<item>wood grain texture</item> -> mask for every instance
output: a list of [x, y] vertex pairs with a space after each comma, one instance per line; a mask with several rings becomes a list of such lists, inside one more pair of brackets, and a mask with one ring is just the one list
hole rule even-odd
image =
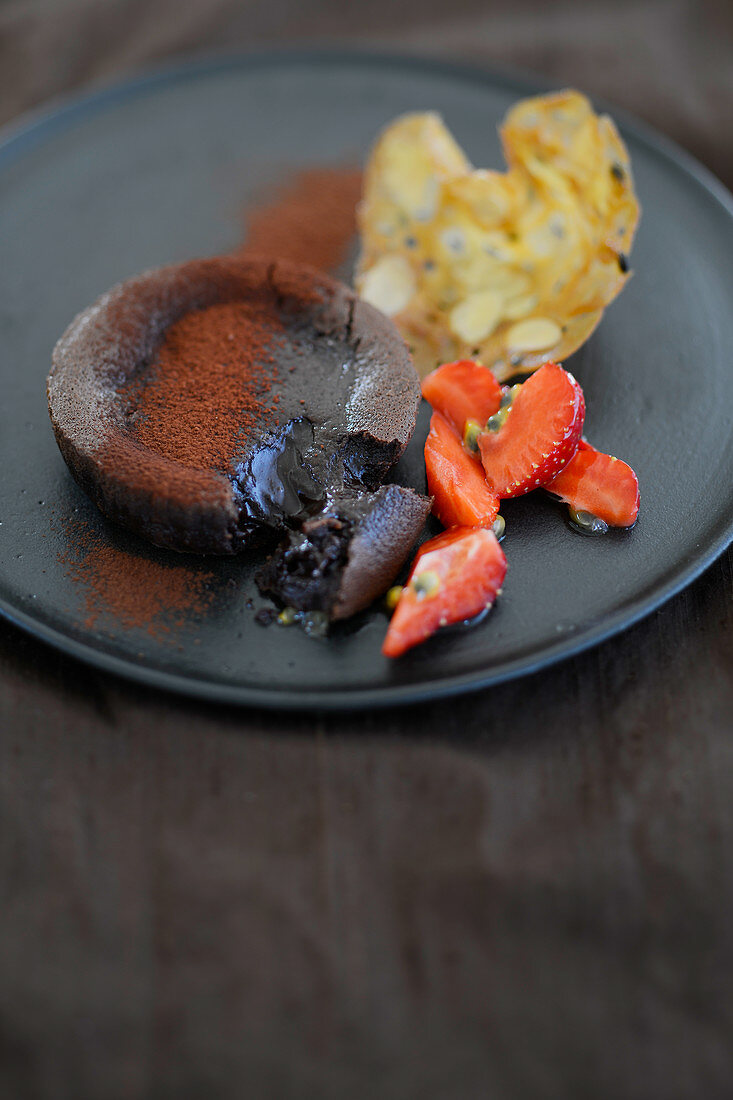
[[[0, 623], [0, 1096], [14, 1098], [379, 1098], [667, 1099], [730, 1097], [733, 1072], [733, 554], [728, 553], [691, 587], [627, 633], [552, 670], [472, 696], [387, 713], [297, 717], [208, 706], [153, 692], [78, 664]], [[379, 3], [349, 33], [435, 52], [446, 41], [454, 54], [524, 64], [623, 102], [699, 152], [733, 183], [730, 153], [707, 114], [727, 115], [733, 100], [733, 69], [721, 59], [730, 25], [727, 5], [650, 4], [619, 4], [558, 5], [552, 18], [526, 2], [487, 9], [463, 3], [400, 8], [393, 20]], [[167, 3], [112, 3], [106, 23], [97, 5], [69, 3], [10, 5], [0, 17], [8, 41], [33, 61], [15, 80], [0, 76], [6, 114], [45, 96], [192, 46], [247, 44], [242, 5], [197, 1], [182, 19], [166, 19]], [[661, 26], [663, 44], [631, 41], [632, 78], [618, 47], [629, 27]], [[306, 39], [305, 14], [282, 0], [273, 7]], [[682, 85], [666, 77], [682, 55], [692, 77]], [[336, 9], [325, 1], [313, 7], [316, 30]], [[253, 40], [275, 36], [260, 8]], [[637, 56], [646, 50], [656, 63], [640, 72]]]

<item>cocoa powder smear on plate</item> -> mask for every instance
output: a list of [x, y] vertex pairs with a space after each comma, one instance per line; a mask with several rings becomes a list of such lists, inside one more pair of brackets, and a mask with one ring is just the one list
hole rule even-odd
[[145, 556], [145, 549], [141, 547], [140, 557], [112, 544], [105, 530], [95, 528], [83, 521], [68, 518], [62, 524], [68, 540], [68, 550], [59, 556], [68, 576], [84, 590], [84, 630], [103, 628], [106, 617], [111, 616], [125, 630], [135, 629], [147, 631], [151, 636], [162, 639], [192, 615], [203, 615], [213, 602], [215, 574], [183, 563], [174, 556], [164, 563]]
[[[231, 439], [255, 423], [270, 399], [267, 384], [276, 372], [273, 352], [277, 339], [270, 316], [267, 324], [245, 303], [226, 303], [185, 317], [170, 329], [156, 359], [155, 383], [139, 394], [139, 418], [133, 431], [141, 444], [163, 456], [176, 459], [195, 470], [224, 465], [231, 454]], [[109, 615], [124, 629], [142, 629], [160, 639], [210, 607], [215, 573], [184, 564], [173, 553], [165, 563], [115, 547], [103, 529], [94, 530], [88, 524], [67, 522], [68, 552], [63, 558], [68, 573], [85, 591], [85, 629], [95, 629]], [[331, 274], [347, 260], [356, 232], [356, 208], [361, 195], [362, 173], [352, 167], [308, 169], [295, 174], [267, 200], [245, 210], [246, 240], [235, 254], [262, 254], [303, 263]], [[196, 399], [201, 380], [200, 370], [206, 376], [208, 403], [204, 410]], [[202, 431], [202, 411], [207, 429]]]
[[270, 199], [244, 209], [246, 236], [239, 253], [259, 253], [306, 264], [332, 274], [348, 259], [350, 248], [357, 232], [356, 209], [361, 197], [362, 172], [353, 166], [304, 169], [276, 188]]

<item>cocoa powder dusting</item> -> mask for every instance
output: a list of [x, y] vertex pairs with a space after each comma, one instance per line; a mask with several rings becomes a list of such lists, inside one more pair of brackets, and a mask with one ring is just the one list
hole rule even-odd
[[141, 445], [158, 454], [196, 470], [224, 469], [233, 456], [237, 439], [255, 432], [258, 426], [277, 412], [271, 386], [278, 373], [273, 350], [282, 340], [275, 311], [258, 302], [236, 301], [218, 304], [185, 315], [169, 328], [142, 387], [137, 393], [134, 385], [124, 393], [136, 408], [132, 421], [133, 435]]
[[186, 617], [202, 615], [210, 605], [214, 596], [212, 585], [216, 578], [213, 572], [196, 569], [173, 557], [164, 563], [142, 556], [138, 556], [111, 544], [105, 532], [95, 530], [81, 521], [63, 523], [69, 549], [58, 555], [67, 575], [83, 589], [85, 609], [84, 629], [94, 631], [105, 614], [112, 615], [123, 629], [145, 629], [150, 635], [159, 639], [182, 625]]
[[362, 172], [352, 167], [310, 169], [299, 172], [276, 193], [272, 201], [245, 211], [247, 235], [240, 253], [264, 254], [306, 264], [326, 272], [333, 272], [348, 258], [349, 248], [357, 230], [356, 209], [361, 197]]

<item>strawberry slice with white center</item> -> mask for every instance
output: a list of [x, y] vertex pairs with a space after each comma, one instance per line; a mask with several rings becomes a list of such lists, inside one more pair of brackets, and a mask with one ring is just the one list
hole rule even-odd
[[576, 452], [582, 431], [585, 413], [585, 404], [582, 391], [574, 376], [555, 363], [549, 362], [538, 369], [518, 390], [502, 421], [501, 413], [489, 421], [488, 430], [479, 437], [479, 447], [488, 485], [493, 493], [502, 498], [519, 496], [546, 484], [566, 466]]
[[479, 527], [454, 527], [420, 546], [407, 583], [402, 591], [383, 643], [382, 652], [386, 657], [397, 657], [424, 641], [442, 627], [473, 618], [491, 606], [499, 593], [505, 577], [507, 565], [502, 548], [491, 530]]
[[635, 523], [639, 509], [639, 488], [637, 476], [628, 464], [612, 456], [599, 451], [581, 439], [575, 455], [558, 476], [544, 486], [547, 491], [559, 497], [577, 512], [585, 512], [597, 517], [610, 526], [629, 527]]

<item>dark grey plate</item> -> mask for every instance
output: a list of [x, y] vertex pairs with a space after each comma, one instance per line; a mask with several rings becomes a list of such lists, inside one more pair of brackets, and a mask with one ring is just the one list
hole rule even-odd
[[[275, 54], [186, 65], [77, 102], [10, 134], [0, 149], [0, 448], [0, 611], [19, 625], [76, 657], [134, 679], [216, 700], [281, 707], [359, 707], [399, 703], [476, 688], [524, 674], [598, 642], [647, 614], [700, 573], [728, 544], [733, 534], [733, 222], [731, 197], [707, 172], [669, 144], [631, 124], [621, 126], [631, 154], [644, 215], [632, 260], [636, 275], [585, 348], [567, 362], [584, 386], [588, 406], [587, 433], [596, 444], [628, 460], [640, 475], [643, 511], [634, 531], [589, 540], [570, 532], [557, 505], [539, 495], [505, 505], [509, 571], [503, 595], [488, 620], [474, 629], [447, 633], [392, 664], [379, 655], [387, 620], [376, 610], [323, 642], [294, 629], [258, 627], [244, 601], [255, 594], [251, 561], [217, 562], [210, 609], [159, 635], [127, 628], [110, 613], [85, 629], [85, 591], [66, 566], [68, 522], [85, 522], [130, 553], [171, 561], [106, 523], [71, 479], [56, 447], [46, 413], [44, 383], [53, 344], [73, 315], [113, 283], [149, 266], [227, 250], [239, 241], [242, 204], [292, 167], [360, 160], [380, 126], [405, 109], [439, 109], [476, 164], [502, 165], [495, 127], [517, 96], [547, 89], [518, 80], [420, 60], [340, 54]], [[405, 469], [407, 478], [421, 488], [424, 416]]]

